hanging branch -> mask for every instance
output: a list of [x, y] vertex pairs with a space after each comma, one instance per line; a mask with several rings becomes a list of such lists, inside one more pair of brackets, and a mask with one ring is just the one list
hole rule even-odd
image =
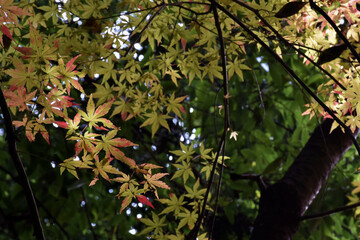
[[355, 208], [359, 206], [360, 206], [360, 202], [359, 202], [345, 206], [340, 207], [324, 212], [316, 214], [309, 215], [303, 216], [299, 219], [302, 220], [309, 220], [321, 218], [328, 216], [332, 214], [348, 210]]
[[24, 191], [30, 212], [33, 226], [34, 228], [34, 234], [37, 240], [45, 240], [45, 238], [35, 199], [30, 185], [29, 180], [17, 150], [16, 137], [12, 123], [11, 115], [7, 105], [5, 97], [0, 86], [0, 105], [2, 112], [5, 124], [6, 135], [6, 139], [8, 143], [9, 152], [12, 159], [17, 170], [19, 176], [19, 180]]
[[[201, 211], [197, 220], [194, 227], [186, 237], [187, 240], [196, 240], [197, 236], [200, 229], [201, 223], [205, 215], [206, 207], [208, 198], [213, 180], [214, 180], [215, 172], [220, 154], [224, 157], [226, 142], [226, 134], [228, 129], [230, 125], [229, 110], [229, 104], [228, 81], [228, 76], [227, 72], [226, 59], [225, 46], [223, 37], [216, 6], [214, 5], [216, 1], [211, 0], [211, 7], [213, 11], [214, 17], [219, 39], [220, 47], [220, 53], [223, 79], [225, 116], [224, 129], [223, 133], [216, 156], [213, 163], [212, 170], [210, 176]], [[223, 161], [218, 185], [218, 189], [216, 199], [214, 215], [215, 215], [219, 197], [221, 186], [221, 180], [223, 168]], [[211, 230], [210, 235], [211, 237]]]
[[[227, 64], [225, 46], [224, 40], [218, 14], [217, 9], [213, 4], [214, 0], [212, 2], [212, 8], [214, 16], [216, 29], [217, 29], [220, 47], [220, 52], [222, 72], [223, 80], [224, 97], [225, 113], [224, 130], [225, 134], [230, 126], [229, 106], [228, 77]], [[209, 239], [212, 239], [212, 234], [215, 222], [216, 212], [217, 212], [219, 196], [221, 191], [222, 177], [224, 164], [226, 144], [226, 138], [224, 138], [224, 146], [222, 150], [222, 157], [220, 173], [217, 188], [215, 203], [214, 210], [214, 214], [209, 233]], [[213, 168], [217, 168], [215, 163]], [[208, 187], [210, 187], [210, 183]]]
[[215, 6], [222, 11], [232, 19], [238, 24], [261, 45], [265, 49], [272, 55], [277, 62], [281, 64], [284, 69], [307, 91], [310, 95], [310, 96], [314, 98], [316, 102], [318, 102], [321, 107], [341, 126], [350, 137], [360, 156], [360, 147], [351, 131], [348, 126], [345, 125], [324, 103], [320, 100], [316, 94], [311, 91], [311, 90], [300, 78], [280, 57], [277, 53], [276, 53], [264, 42], [252, 31], [242, 22], [235, 16], [227, 10], [222, 6], [216, 2], [213, 3], [217, 5]]
[[310, 0], [309, 2], [312, 9], [316, 10], [315, 11], [320, 13], [327, 21], [333, 28], [341, 39], [346, 45], [352, 53], [359, 63], [360, 63], [360, 56], [344, 35], [343, 35], [341, 31], [336, 25], [333, 21], [320, 7], [315, 4], [313, 0]]

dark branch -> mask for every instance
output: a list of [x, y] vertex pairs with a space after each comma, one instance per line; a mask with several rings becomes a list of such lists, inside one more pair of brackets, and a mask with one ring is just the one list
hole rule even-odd
[[332, 214], [348, 210], [353, 209], [359, 206], [360, 206], [360, 202], [359, 202], [345, 206], [339, 207], [331, 210], [316, 214], [302, 216], [300, 219], [301, 220], [309, 220], [321, 218], [328, 216]]
[[[229, 106], [228, 77], [227, 64], [225, 46], [223, 35], [221, 27], [217, 8], [213, 4], [212, 6], [213, 14], [214, 14], [215, 24], [217, 30], [220, 47], [220, 52], [222, 72], [223, 80], [224, 97], [225, 113], [224, 130], [225, 134], [230, 126]], [[214, 228], [216, 214], [218, 206], [218, 202], [221, 190], [222, 178], [224, 164], [226, 144], [226, 138], [224, 138], [224, 146], [222, 150], [222, 159], [220, 173], [217, 188], [215, 203], [214, 210], [214, 214], [209, 233], [209, 239], [212, 239], [213, 228]], [[212, 0], [212, 5], [215, 1], [216, 0]], [[217, 166], [214, 164], [214, 169]]]
[[20, 182], [25, 194], [29, 209], [31, 214], [32, 224], [34, 228], [34, 234], [37, 240], [45, 240], [45, 238], [35, 199], [30, 185], [29, 180], [17, 150], [16, 137], [12, 123], [11, 115], [7, 105], [6, 100], [1, 88], [0, 89], [0, 105], [4, 119], [5, 125], [6, 134], [6, 138], [8, 143], [9, 152], [18, 173]]
[[84, 187], [81, 187], [81, 191], [83, 199], [84, 203], [85, 202], [84, 206], [85, 212], [89, 227], [93, 237], [93, 240], [97, 240], [98, 239], [93, 226], [92, 227], [92, 222], [90, 218], [90, 212], [88, 207], [88, 203], [86, 197], [85, 192], [83, 188]]

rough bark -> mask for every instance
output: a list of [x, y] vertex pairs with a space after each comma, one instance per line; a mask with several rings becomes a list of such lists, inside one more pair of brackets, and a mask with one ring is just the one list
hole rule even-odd
[[[266, 189], [262, 194], [260, 201], [259, 212], [255, 224], [251, 240], [290, 240], [297, 230], [300, 224], [300, 218], [304, 213], [318, 193], [323, 184], [327, 179], [333, 168], [352, 144], [351, 138], [339, 129], [334, 130], [330, 135], [329, 131], [333, 120], [327, 119], [321, 125], [317, 127], [307, 143], [281, 180]], [[357, 136], [359, 131], [357, 130], [354, 136]]]

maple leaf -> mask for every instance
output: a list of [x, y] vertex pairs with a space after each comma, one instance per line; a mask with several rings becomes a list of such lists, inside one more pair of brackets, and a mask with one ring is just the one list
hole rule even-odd
[[117, 130], [113, 130], [104, 135], [102, 135], [102, 140], [97, 143], [96, 150], [94, 151], [98, 152], [102, 150], [104, 150], [107, 158], [110, 158], [110, 154], [111, 155], [117, 159], [125, 163], [131, 167], [135, 167], [136, 164], [135, 161], [125, 156], [123, 152], [119, 150], [119, 148], [133, 146], [137, 146], [137, 144], [131, 142], [131, 141], [125, 139], [117, 138], [113, 138], [117, 135]]
[[168, 225], [164, 222], [166, 221], [166, 216], [165, 216], [160, 219], [156, 213], [152, 212], [152, 220], [151, 220], [147, 218], [143, 218], [139, 219], [140, 221], [146, 225], [148, 226], [140, 232], [139, 235], [143, 235], [151, 232], [154, 231], [154, 234], [158, 234], [162, 231], [162, 227]]
[[[186, 98], [188, 97], [186, 96], [179, 97], [175, 99], [175, 95], [174, 92], [168, 100], [168, 104], [167, 109], [168, 112], [173, 112], [182, 119], [180, 112], [186, 113], [183, 107], [180, 103], [181, 102]], [[180, 111], [179, 110], [180, 108]]]
[[30, 57], [31, 54], [32, 56], [33, 50], [34, 49], [27, 47], [16, 47], [18, 46], [14, 47], [13, 48], [18, 51], [24, 55], [22, 58], [22, 59], [26, 59]]
[[12, 58], [11, 56], [11, 60], [14, 65], [15, 69], [8, 69], [4, 71], [7, 74], [11, 76], [9, 83], [10, 86], [14, 85], [17, 86], [24, 86], [26, 85], [27, 90], [31, 90], [33, 86], [35, 86], [34, 80], [36, 79], [36, 74], [35, 69], [33, 66], [29, 65], [25, 65], [17, 58]]
[[79, 127], [79, 122], [80, 124], [81, 117], [80, 113], [77, 113], [74, 118], [74, 120], [72, 120], [68, 118], [64, 119], [66, 120], [66, 122], [60, 121], [54, 121], [55, 124], [59, 125], [59, 127], [67, 129], [69, 129], [66, 135], [68, 136], [75, 132]]
[[142, 195], [140, 194], [144, 193], [144, 189], [139, 189], [133, 185], [129, 185], [129, 188], [122, 194], [124, 197], [124, 199], [121, 206], [120, 213], [131, 203], [132, 199], [133, 198], [138, 195]]
[[96, 184], [96, 183], [99, 179], [96, 177], [90, 182], [89, 186], [92, 186]]
[[72, 174], [78, 179], [79, 179], [77, 174], [76, 171], [77, 168], [85, 168], [89, 169], [93, 168], [91, 167], [87, 164], [85, 162], [78, 160], [73, 159], [75, 158], [71, 158], [64, 160], [64, 162], [59, 164], [60, 166], [60, 173], [62, 174], [65, 169], [69, 171]]
[[108, 173], [115, 174], [121, 174], [123, 173], [116, 168], [111, 165], [110, 164], [111, 160], [107, 158], [102, 159], [104, 160], [99, 161], [98, 156], [95, 156], [95, 167], [93, 170], [95, 174], [95, 177], [97, 177], [100, 173], [101, 177], [102, 177], [108, 181], [110, 181], [110, 179], [108, 175]]
[[183, 160], [189, 161], [192, 157], [192, 155], [196, 152], [193, 149], [193, 144], [192, 144], [188, 147], [181, 142], [180, 143], [181, 150], [177, 150], [171, 151], [169, 152], [173, 154], [180, 157], [175, 161], [177, 162], [181, 162]]
[[188, 193], [184, 195], [186, 196], [184, 197], [189, 197], [191, 199], [196, 199], [200, 200], [204, 198], [204, 195], [206, 191], [206, 188], [200, 189], [199, 190], [200, 184], [199, 180], [198, 178], [192, 189], [189, 187], [185, 185], [185, 188]]
[[101, 135], [98, 134], [86, 132], [83, 134], [85, 135], [77, 134], [74, 136], [69, 137], [68, 140], [73, 140], [78, 142], [75, 145], [75, 155], [77, 155], [83, 150], [92, 154], [95, 154], [95, 147], [99, 140], [95, 138]]
[[178, 177], [182, 177], [185, 185], [189, 177], [190, 176], [194, 178], [195, 178], [195, 176], [192, 170], [191, 165], [189, 162], [183, 161], [182, 160], [181, 164], [174, 164], [172, 165], [178, 169], [174, 174], [171, 179], [171, 180], [176, 178]]
[[153, 138], [155, 134], [159, 128], [160, 125], [164, 127], [170, 132], [170, 129], [168, 124], [166, 121], [166, 119], [172, 118], [170, 116], [159, 113], [158, 113], [154, 111], [154, 112], [147, 114], [144, 115], [148, 117], [148, 119], [139, 127], [143, 127], [152, 124], [152, 136]]
[[167, 173], [158, 173], [153, 175], [151, 174], [151, 170], [149, 170], [149, 174], [144, 175], [144, 177], [146, 181], [144, 185], [144, 189], [148, 189], [149, 187], [155, 190], [155, 195], [159, 200], [158, 194], [156, 188], [157, 187], [168, 189], [170, 189], [170, 188], [165, 182], [158, 180], [165, 176], [169, 174]]
[[70, 93], [70, 84], [76, 89], [85, 94], [85, 93], [82, 87], [78, 81], [75, 78], [78, 72], [78, 71], [75, 70], [76, 66], [75, 64], [74, 66], [74, 61], [79, 57], [82, 55], [80, 53], [79, 55], [73, 58], [64, 66], [64, 63], [62, 59], [59, 59], [59, 65], [57, 71], [59, 74], [57, 77], [63, 81], [65, 82], [66, 88], [69, 95]]
[[197, 221], [198, 215], [196, 211], [190, 211], [186, 209], [185, 208], [185, 212], [179, 213], [179, 217], [181, 217], [182, 218], [178, 225], [177, 230], [178, 230], [185, 226], [186, 225], [188, 225], [189, 229], [192, 229]]
[[176, 86], [177, 88], [178, 86], [177, 79], [182, 77], [177, 73], [179, 71], [177, 70], [170, 69], [170, 70], [165, 73], [171, 76], [171, 79]]
[[186, 203], [184, 200], [185, 195], [181, 195], [178, 199], [176, 195], [171, 193], [170, 195], [170, 199], [159, 199], [159, 201], [163, 204], [167, 204], [168, 206], [159, 214], [167, 214], [173, 212], [176, 217], [181, 212], [179, 211], [183, 211], [186, 209], [182, 206]]
[[106, 127], [114, 129], [118, 128], [109, 120], [105, 118], [101, 118], [108, 113], [112, 105], [114, 100], [112, 100], [108, 102], [101, 105], [95, 109], [95, 105], [91, 94], [86, 109], [86, 114], [84, 111], [80, 110], [79, 111], [84, 121], [89, 122], [89, 126], [91, 130], [92, 126], [100, 128], [99, 127], [97, 123], [101, 123]]
[[34, 104], [30, 101], [35, 97], [37, 90], [35, 90], [27, 95], [26, 90], [24, 87], [10, 87], [12, 88], [8, 89], [3, 90], [3, 91], [5, 98], [11, 100], [7, 102], [8, 106], [11, 107], [18, 107], [19, 111], [29, 110], [29, 104]]

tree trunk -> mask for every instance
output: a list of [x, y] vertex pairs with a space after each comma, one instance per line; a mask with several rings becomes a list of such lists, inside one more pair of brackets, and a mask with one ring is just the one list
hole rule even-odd
[[[323, 184], [327, 179], [333, 168], [352, 144], [350, 137], [338, 128], [331, 133], [329, 133], [333, 120], [327, 119], [321, 125], [317, 127], [305, 146], [285, 174], [283, 178], [273, 185], [267, 188], [262, 194], [260, 201], [259, 212], [257, 217], [252, 235], [251, 240], [290, 240], [297, 230], [300, 224], [300, 218], [304, 213], [318, 193]], [[357, 130], [354, 136], [357, 136], [359, 131]]]

